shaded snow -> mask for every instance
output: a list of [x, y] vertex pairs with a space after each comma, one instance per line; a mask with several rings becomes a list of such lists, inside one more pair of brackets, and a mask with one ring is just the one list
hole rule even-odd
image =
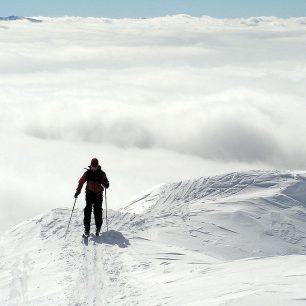
[[306, 298], [304, 286], [306, 279], [306, 183], [304, 174], [285, 171], [251, 171], [203, 178], [158, 186], [139, 196], [120, 211], [109, 211], [109, 233], [104, 231], [101, 237], [90, 236], [87, 243], [82, 243], [82, 211], [78, 210], [74, 212], [70, 230], [65, 240], [64, 235], [70, 214], [70, 209], [56, 209], [14, 227], [0, 238], [0, 305], [237, 305], [302, 305]]

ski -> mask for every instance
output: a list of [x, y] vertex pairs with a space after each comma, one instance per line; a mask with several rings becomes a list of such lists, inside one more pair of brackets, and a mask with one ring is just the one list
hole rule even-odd
[[84, 234], [83, 233], [82, 238], [87, 239], [88, 239], [89, 235], [90, 234], [86, 235], [88, 234]]

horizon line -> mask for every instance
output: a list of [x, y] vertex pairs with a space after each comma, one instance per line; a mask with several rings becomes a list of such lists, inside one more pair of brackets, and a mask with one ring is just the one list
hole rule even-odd
[[284, 17], [276, 15], [252, 15], [237, 17], [217, 17], [210, 15], [194, 15], [183, 13], [180, 13], [176, 14], [169, 14], [154, 16], [132, 17], [117, 17], [97, 16], [93, 16], [87, 15], [89, 16], [75, 15], [13, 15], [15, 14], [10, 15], [0, 16], [0, 18], [7, 18], [11, 17], [24, 18], [63, 18], [68, 17], [85, 18], [108, 19], [146, 19], [163, 18], [168, 17], [183, 16], [195, 18], [201, 18], [206, 17], [214, 19], [231, 20], [237, 19], [260, 18], [276, 18], [281, 19], [302, 18], [306, 18], [306, 15], [300, 16], [294, 16]]

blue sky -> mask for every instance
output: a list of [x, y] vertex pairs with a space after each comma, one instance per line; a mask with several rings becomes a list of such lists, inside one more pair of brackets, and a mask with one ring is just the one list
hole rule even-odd
[[67, 15], [74, 16], [93, 16], [98, 17], [121, 18], [126, 17], [135, 18], [161, 16], [184, 13], [195, 16], [207, 15], [219, 18], [231, 18], [255, 16], [272, 16], [285, 17], [306, 16], [306, 0], [106, 0], [26, 0], [0, 0], [0, 16], [16, 15], [29, 16], [37, 16], [41, 15], [48, 16], [63, 16]]

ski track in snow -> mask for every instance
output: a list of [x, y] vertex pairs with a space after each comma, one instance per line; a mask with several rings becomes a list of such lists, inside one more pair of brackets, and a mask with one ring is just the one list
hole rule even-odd
[[23, 305], [67, 305], [71, 306], [102, 305], [255, 305], [263, 304], [276, 305], [305, 305], [306, 297], [304, 286], [306, 278], [306, 182], [302, 173], [274, 171], [251, 171], [185, 181], [156, 187], [144, 193], [121, 210], [109, 212], [109, 232], [103, 232], [101, 237], [90, 236], [87, 241], [82, 239], [82, 211], [75, 209], [68, 235], [64, 237], [70, 214], [70, 209], [56, 209], [18, 225], [0, 237], [0, 305], [16, 306]]
[[[119, 248], [119, 250], [107, 245], [103, 246], [94, 241], [99, 239], [90, 237], [87, 245], [84, 242], [82, 250], [78, 256], [80, 256], [80, 262], [76, 267], [78, 272], [77, 279], [72, 290], [73, 294], [67, 298], [73, 301], [68, 304], [70, 305], [110, 305], [115, 297], [120, 300], [127, 296], [131, 297], [136, 294], [137, 296], [137, 288], [132, 286], [132, 282], [129, 283], [126, 274], [128, 274], [128, 270], [125, 263], [121, 259], [122, 255]], [[77, 292], [76, 298], [74, 296], [75, 292]], [[130, 303], [135, 305], [138, 303]]]
[[13, 302], [13, 304], [20, 305], [25, 305], [28, 303], [27, 298], [27, 280], [28, 276], [27, 275], [27, 271], [29, 268], [29, 262], [27, 254], [23, 255], [25, 256], [20, 257], [16, 257], [16, 260], [13, 266], [11, 271], [11, 275], [12, 279], [10, 289], [10, 293], [9, 297]]

